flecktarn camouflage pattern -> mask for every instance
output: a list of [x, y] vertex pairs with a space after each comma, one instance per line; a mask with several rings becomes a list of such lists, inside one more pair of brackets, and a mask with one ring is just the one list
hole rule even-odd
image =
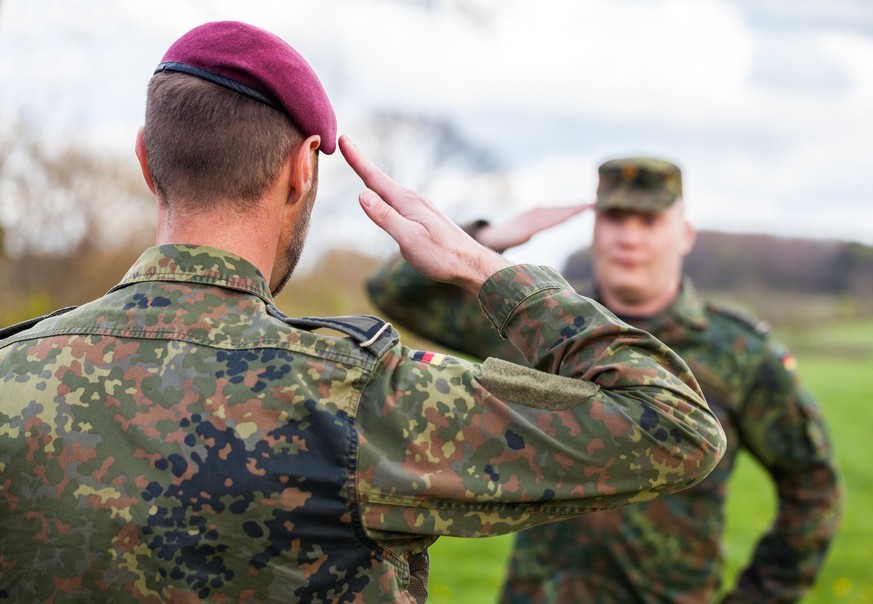
[[[669, 345], [687, 362], [729, 437], [727, 453], [712, 473], [695, 487], [645, 503], [596, 513], [541, 526], [517, 534], [502, 601], [524, 603], [592, 602], [613, 604], [642, 603], [698, 603], [715, 601], [723, 571], [722, 540], [728, 480], [741, 449], [753, 455], [776, 483], [780, 505], [771, 528], [761, 538], [736, 587], [727, 596], [725, 602], [788, 602], [800, 600], [814, 581], [839, 523], [842, 499], [835, 460], [819, 408], [797, 379], [794, 360], [761, 323], [734, 311], [703, 302], [687, 279], [679, 298], [661, 314], [636, 324]], [[460, 289], [427, 281], [399, 260], [386, 266], [369, 281], [368, 287], [375, 304], [399, 323], [451, 349], [481, 358], [489, 356], [517, 359], [519, 353], [495, 335], [475, 307], [475, 302]], [[582, 288], [583, 293], [595, 297], [595, 290]]]
[[647, 213], [659, 213], [682, 197], [682, 176], [679, 167], [671, 162], [661, 159], [645, 157], [630, 157], [608, 160], [598, 167], [598, 185], [596, 199], [596, 207], [598, 212], [618, 210]]
[[481, 365], [403, 347], [389, 324], [371, 317], [292, 319], [275, 309], [264, 278], [245, 260], [209, 247], [160, 246], [147, 250], [118, 286], [100, 299], [7, 334], [0, 344], [0, 602], [415, 602], [426, 598], [426, 548], [440, 535], [473, 536], [506, 533], [590, 511], [653, 498], [698, 483], [724, 453], [724, 434], [682, 362], [657, 340], [620, 322], [574, 292], [554, 271], [524, 265], [502, 270], [486, 283], [478, 301], [491, 322], [511, 339], [529, 361], [529, 369], [494, 360]]

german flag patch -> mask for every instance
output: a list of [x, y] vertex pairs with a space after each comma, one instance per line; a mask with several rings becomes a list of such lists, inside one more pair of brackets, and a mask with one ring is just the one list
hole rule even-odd
[[438, 353], [427, 351], [416, 351], [412, 357], [413, 360], [434, 365], [441, 366], [447, 358], [445, 354]]

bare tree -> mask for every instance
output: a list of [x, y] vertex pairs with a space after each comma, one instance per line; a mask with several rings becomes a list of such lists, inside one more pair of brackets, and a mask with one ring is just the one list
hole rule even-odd
[[373, 157], [377, 163], [403, 183], [427, 196], [438, 185], [440, 180], [455, 175], [495, 174], [498, 168], [497, 161], [488, 151], [473, 144], [446, 118], [401, 113], [397, 111], [378, 111], [367, 119], [367, 130], [372, 138]]
[[0, 279], [4, 284], [0, 299], [3, 310], [0, 322], [8, 322], [20, 313], [30, 315], [49, 310], [54, 306], [78, 303], [103, 293], [120, 278], [133, 253], [154, 238], [152, 200], [136, 169], [135, 163], [85, 149], [69, 147], [51, 153], [53, 146], [41, 141], [32, 128], [20, 121], [0, 134], [0, 241], [3, 251], [0, 261]]
[[[498, 203], [506, 199], [508, 186], [507, 176], [491, 152], [474, 144], [447, 118], [385, 110], [369, 114], [353, 127], [355, 140], [383, 170], [403, 185], [419, 192], [439, 205], [443, 211], [460, 222], [467, 220], [471, 211], [479, 212], [476, 217], [488, 214]], [[363, 215], [355, 203], [362, 184], [343, 162], [331, 159], [323, 163], [314, 221], [319, 225], [309, 240], [300, 270], [306, 270], [325, 251], [338, 248], [350, 248], [383, 257], [397, 246]]]

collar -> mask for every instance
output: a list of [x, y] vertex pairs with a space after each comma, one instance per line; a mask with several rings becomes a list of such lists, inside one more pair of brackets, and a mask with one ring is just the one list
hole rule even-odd
[[114, 291], [135, 283], [154, 281], [163, 281], [187, 283], [196, 283], [221, 287], [255, 295], [269, 304], [273, 303], [267, 280], [252, 263], [236, 255], [213, 247], [183, 244], [156, 246], [146, 249], [125, 275], [121, 282], [109, 291]]
[[700, 296], [689, 277], [685, 276], [683, 279], [679, 294], [672, 304], [665, 311], [675, 318], [677, 321], [695, 329], [705, 329], [708, 324], [706, 305], [702, 297]]

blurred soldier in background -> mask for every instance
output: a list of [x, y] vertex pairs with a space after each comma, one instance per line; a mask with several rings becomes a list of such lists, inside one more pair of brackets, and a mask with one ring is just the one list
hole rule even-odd
[[[601, 302], [620, 318], [655, 335], [678, 353], [689, 365], [728, 435], [728, 451], [714, 472], [694, 488], [657, 500], [537, 527], [517, 535], [501, 600], [506, 603], [572, 602], [694, 604], [715, 601], [723, 575], [722, 541], [728, 480], [741, 449], [750, 453], [772, 479], [778, 496], [778, 508], [770, 529], [759, 539], [753, 555], [723, 602], [797, 602], [813, 584], [837, 527], [842, 505], [835, 462], [823, 420], [814, 399], [798, 384], [794, 360], [761, 321], [703, 300], [682, 272], [683, 260], [694, 244], [694, 230], [685, 218], [680, 169], [675, 164], [659, 159], [636, 157], [606, 161], [600, 168], [596, 203], [562, 208], [536, 208], [498, 226], [480, 222], [468, 229], [479, 242], [501, 252], [529, 240], [531, 236], [593, 206], [596, 213], [592, 246], [594, 281], [579, 288], [582, 293]], [[398, 323], [446, 347], [479, 358], [496, 357], [523, 361], [478, 315], [475, 303], [461, 290], [426, 280], [396, 259], [371, 278], [367, 288], [375, 304]]]
[[618, 320], [576, 292], [552, 269], [515, 264], [479, 244], [422, 198], [386, 177], [344, 136], [338, 141], [344, 157], [366, 184], [359, 201], [368, 216], [394, 238], [414, 269], [477, 295], [485, 316], [516, 346], [527, 365], [492, 360], [482, 365], [404, 347], [389, 324], [372, 317], [290, 318], [274, 307], [273, 296], [287, 283], [302, 249], [317, 188], [319, 152], [332, 153], [337, 146], [335, 113], [307, 62], [282, 40], [264, 30], [236, 22], [214, 22], [191, 30], [170, 47], [148, 86], [145, 124], [135, 143], [143, 174], [157, 201], [157, 246], [147, 249], [119, 284], [99, 300], [0, 331], [0, 602], [421, 602], [427, 597], [427, 548], [439, 535], [471, 536], [520, 530], [538, 524], [677, 491], [699, 481], [714, 467], [725, 449], [724, 434], [682, 361], [655, 338]]

